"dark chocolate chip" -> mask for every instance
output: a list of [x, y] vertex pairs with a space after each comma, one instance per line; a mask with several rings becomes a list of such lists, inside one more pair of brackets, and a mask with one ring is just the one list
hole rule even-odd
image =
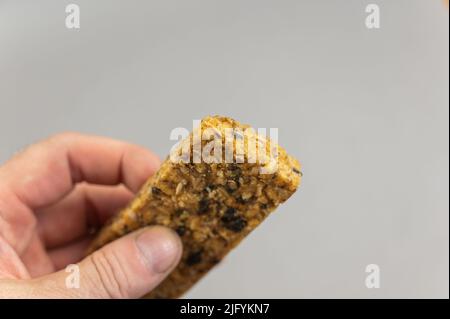
[[234, 232], [239, 232], [243, 230], [247, 225], [247, 221], [242, 217], [241, 216], [237, 216], [228, 222], [225, 222], [224, 224], [226, 228]]
[[242, 200], [242, 196], [241, 198], [240, 196], [236, 198], [236, 201], [240, 204], [247, 204], [247, 201], [243, 199]]
[[239, 164], [231, 164], [229, 165], [229, 169], [231, 172], [232, 176], [236, 177], [234, 178], [238, 178], [240, 177], [242, 173], [241, 168], [237, 165]]
[[182, 209], [176, 209], [175, 211], [175, 215], [179, 216], [185, 211]]
[[296, 168], [292, 168], [293, 172], [301, 176], [303, 176], [303, 173], [297, 169]]
[[225, 212], [221, 218], [221, 220], [226, 228], [235, 232], [239, 232], [246, 227], [247, 223], [247, 221], [241, 216], [237, 215], [237, 213], [236, 209], [232, 208], [228, 208]]
[[268, 207], [268, 205], [263, 203], [263, 204], [260, 205], [260, 208], [263, 209], [267, 209]]
[[225, 186], [226, 191], [230, 194], [231, 194], [236, 190], [239, 188], [239, 183], [238, 179], [230, 179], [232, 180], [228, 180]]
[[232, 194], [234, 191], [234, 190], [227, 186], [225, 188], [228, 194]]
[[236, 210], [233, 208], [231, 207], [227, 209], [221, 219], [224, 223], [232, 222], [233, 218], [236, 218]]
[[190, 266], [200, 263], [202, 260], [202, 252], [200, 249], [199, 251], [195, 251], [193, 252], [189, 255], [188, 256], [186, 260], [186, 264]]
[[208, 212], [209, 208], [209, 200], [207, 199], [201, 199], [199, 202], [198, 213], [200, 214], [204, 214]]
[[186, 232], [186, 227], [184, 226], [180, 226], [178, 227], [177, 227], [175, 231], [176, 231], [179, 236], [183, 236]]
[[215, 265], [221, 262], [221, 259], [217, 258], [213, 258], [210, 262], [211, 262], [211, 264]]
[[156, 187], [152, 187], [151, 190], [152, 194], [155, 195], [160, 195], [164, 193], [161, 191], [162, 190]]

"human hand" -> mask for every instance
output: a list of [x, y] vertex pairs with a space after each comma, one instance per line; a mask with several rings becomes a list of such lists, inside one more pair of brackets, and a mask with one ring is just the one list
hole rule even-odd
[[[154, 173], [160, 163], [157, 157], [141, 147], [105, 138], [65, 132], [29, 147], [0, 167], [0, 298], [139, 298], [151, 290], [166, 277], [179, 261], [182, 249], [179, 237], [171, 230], [158, 226], [142, 229], [116, 240], [81, 261], [94, 231], [120, 208], [127, 204], [148, 177]], [[63, 270], [66, 265], [79, 262], [80, 288], [66, 288], [66, 279], [69, 274]]]

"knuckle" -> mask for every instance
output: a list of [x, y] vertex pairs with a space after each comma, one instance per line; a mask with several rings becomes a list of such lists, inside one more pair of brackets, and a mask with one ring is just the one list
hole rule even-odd
[[[32, 212], [25, 209], [14, 211], [13, 212], [0, 204], [0, 223], [1, 227], [0, 234], [4, 238], [10, 243], [17, 252], [22, 253], [29, 244], [38, 227], [38, 223], [36, 215]], [[0, 198], [4, 198], [11, 201], [18, 201], [17, 196], [8, 190], [2, 190], [0, 185]]]
[[23, 242], [25, 238], [29, 238], [30, 241], [32, 236], [36, 231], [38, 226], [37, 218], [34, 214], [30, 213], [29, 214], [25, 213], [14, 221], [12, 224], [13, 226], [17, 231], [16, 236], [17, 234], [17, 242]]
[[102, 249], [93, 253], [90, 258], [95, 270], [96, 281], [94, 279], [94, 288], [98, 290], [99, 289], [104, 293], [102, 294], [110, 298], [128, 298], [129, 285], [121, 264], [119, 259], [115, 256], [113, 252], [107, 253]]

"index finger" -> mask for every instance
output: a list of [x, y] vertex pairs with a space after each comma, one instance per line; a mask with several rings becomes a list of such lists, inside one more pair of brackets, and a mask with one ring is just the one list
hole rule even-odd
[[143, 147], [108, 138], [76, 133], [63, 133], [31, 146], [16, 156], [0, 168], [0, 187], [13, 192], [23, 204], [32, 209], [43, 207], [54, 203], [70, 192], [75, 184], [82, 181], [96, 184], [113, 185], [122, 183], [132, 191], [136, 192], [146, 179], [154, 173], [159, 165], [159, 159], [152, 153]]

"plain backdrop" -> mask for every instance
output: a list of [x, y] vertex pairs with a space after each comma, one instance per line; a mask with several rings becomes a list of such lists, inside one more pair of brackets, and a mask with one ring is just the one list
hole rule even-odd
[[[174, 127], [192, 127], [192, 120], [211, 114], [227, 115], [257, 127], [278, 127], [280, 144], [302, 161], [304, 168], [303, 184], [297, 193], [188, 293], [186, 297], [346, 298], [449, 297], [449, 171], [449, 73], [448, 10], [440, 0], [404, 0], [388, 1], [343, 0], [339, 1], [257, 0], [72, 1], [0, 0], [0, 162], [7, 160], [14, 152], [53, 133], [69, 130], [108, 136], [144, 145], [164, 158], [173, 144], [168, 135]], [[73, 1], [81, 8], [81, 29], [72, 31], [65, 27], [65, 6]], [[365, 285], [365, 266], [376, 263], [381, 269], [381, 288], [368, 290]], [[367, 29], [365, 6], [374, 2], [380, 6], [381, 29]]]

